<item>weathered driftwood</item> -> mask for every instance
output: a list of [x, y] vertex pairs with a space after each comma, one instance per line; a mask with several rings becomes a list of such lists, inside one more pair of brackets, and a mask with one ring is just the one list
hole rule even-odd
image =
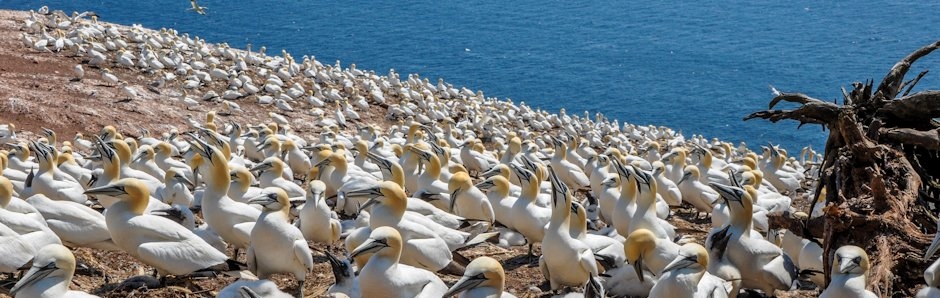
[[[915, 61], [940, 47], [939, 40], [913, 52], [894, 65], [875, 89], [872, 81], [854, 83], [851, 91], [842, 90], [843, 104], [823, 101], [801, 93], [783, 93], [776, 90], [767, 110], [749, 114], [744, 120], [761, 118], [772, 121], [795, 120], [803, 124], [819, 124], [829, 129], [817, 192], [825, 186], [827, 206], [822, 217], [814, 219], [797, 218], [788, 213], [771, 215], [771, 227], [787, 228], [797, 234], [820, 238], [824, 244], [824, 263], [828, 280], [832, 252], [842, 245], [851, 244], [865, 248], [873, 259], [869, 282], [878, 296], [912, 296], [923, 282], [922, 272], [929, 265], [922, 256], [935, 230], [934, 217], [925, 202], [940, 202], [934, 196], [940, 192], [935, 177], [940, 177], [940, 124], [932, 119], [940, 117], [940, 91], [923, 91], [910, 94], [914, 86], [927, 72], [922, 72], [914, 79], [905, 82], [904, 78]], [[791, 110], [773, 110], [777, 104], [783, 101], [800, 104]]]

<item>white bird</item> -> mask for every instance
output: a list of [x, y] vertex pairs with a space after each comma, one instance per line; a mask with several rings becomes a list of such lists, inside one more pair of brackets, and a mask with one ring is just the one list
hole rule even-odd
[[68, 248], [58, 244], [50, 244], [40, 249], [37, 253], [32, 266], [29, 270], [10, 290], [10, 295], [17, 297], [63, 297], [67, 298], [90, 297], [99, 297], [80, 291], [73, 291], [69, 290], [76, 266], [76, 262], [74, 256]]
[[682, 201], [688, 202], [701, 212], [711, 213], [714, 208], [713, 205], [718, 198], [718, 193], [713, 190], [704, 184], [700, 182], [700, 172], [697, 167], [690, 165], [684, 169], [682, 176], [676, 184], [677, 184], [682, 194]]
[[539, 260], [539, 266], [544, 277], [549, 281], [552, 290], [557, 290], [563, 287], [580, 287], [599, 274], [596, 262], [591, 248], [579, 240], [571, 237], [570, 232], [570, 208], [572, 198], [568, 188], [561, 180], [554, 169], [550, 169], [550, 177], [552, 188], [552, 216], [542, 241], [542, 255]]
[[112, 85], [117, 85], [120, 81], [109, 69], [105, 68], [102, 72], [101, 75], [102, 79], [106, 82]]
[[300, 230], [289, 223], [291, 205], [285, 191], [278, 188], [266, 188], [261, 196], [249, 200], [249, 204], [258, 204], [263, 207], [263, 211], [251, 232], [251, 244], [248, 249], [247, 262], [250, 271], [263, 279], [267, 279], [276, 273], [292, 273], [298, 283], [298, 296], [303, 297], [303, 289], [306, 275], [313, 267], [313, 260], [312, 253]]
[[5, 177], [0, 176], [0, 225], [3, 225], [18, 234], [20, 238], [32, 246], [32, 251], [37, 251], [47, 244], [61, 244], [61, 240], [47, 225], [41, 214], [33, 207], [21, 200], [13, 198], [13, 187], [11, 181]]
[[701, 245], [694, 243], [690, 243], [680, 247], [681, 251], [676, 259], [666, 266], [656, 284], [649, 293], [649, 297], [693, 297], [697, 298], [728, 297], [728, 294], [722, 282], [711, 282], [712, 280], [702, 278], [707, 274], [706, 270], [708, 266], [709, 260], [708, 252]]
[[161, 274], [183, 275], [218, 265], [226, 264], [227, 257], [207, 243], [198, 236], [184, 227], [168, 219], [159, 216], [144, 214], [149, 198], [149, 191], [144, 183], [134, 178], [126, 178], [105, 186], [88, 189], [85, 194], [98, 194], [111, 196], [122, 200], [110, 206], [106, 215], [106, 221], [113, 240], [123, 250], [143, 263], [153, 267]]
[[76, 76], [77, 77], [72, 80], [74, 81], [81, 81], [85, 73], [85, 72], [81, 64], [77, 64], [77, 65], [73, 67], [73, 71]]
[[207, 243], [220, 252], [226, 253], [227, 243], [214, 231], [204, 223], [197, 227], [194, 222], [196, 218], [192, 211], [186, 206], [175, 204], [170, 207], [172, 208], [151, 210], [149, 214], [165, 217], [174, 221], [191, 231], [201, 238]]
[[458, 293], [458, 298], [515, 298], [515, 296], [504, 291], [505, 275], [502, 265], [496, 260], [490, 257], [482, 256], [475, 259], [468, 265], [464, 274], [454, 285], [450, 287], [442, 297], [449, 297]]
[[753, 208], [750, 195], [742, 189], [725, 185], [710, 183], [709, 185], [719, 193], [721, 197], [730, 208], [732, 216], [729, 224], [721, 228], [715, 228], [709, 234], [705, 245], [709, 250], [711, 262], [709, 266], [709, 272], [719, 277], [733, 282], [732, 298], [736, 295], [740, 288], [752, 288], [759, 289], [769, 294], [773, 293], [775, 289], [789, 290], [797, 276], [798, 270], [787, 255], [783, 254], [782, 250], [774, 244], [760, 238], [749, 237], [752, 225]]
[[324, 196], [326, 188], [324, 182], [317, 180], [313, 180], [307, 185], [306, 202], [301, 210], [298, 218], [294, 224], [299, 227], [305, 239], [315, 242], [328, 244], [332, 244], [339, 240], [342, 231], [340, 221], [331, 216], [332, 212], [327, 205]]
[[228, 163], [221, 153], [215, 148], [199, 139], [194, 138], [199, 144], [193, 144], [192, 148], [208, 162], [208, 176], [204, 178], [206, 186], [201, 205], [205, 222], [228, 243], [235, 247], [234, 255], [237, 257], [239, 249], [248, 248], [249, 244], [249, 236], [258, 218], [261, 214], [260, 210], [241, 202], [234, 201], [227, 194], [231, 181]]
[[485, 194], [472, 184], [471, 179], [466, 172], [457, 172], [450, 180], [448, 184], [448, 190], [450, 193], [451, 205], [449, 209], [455, 214], [462, 217], [473, 220], [480, 220], [492, 224], [495, 219], [493, 207]]
[[13, 273], [18, 271], [32, 260], [36, 253], [36, 249], [16, 232], [4, 225], [0, 223], [0, 254], [5, 257], [0, 259], [0, 272], [5, 273]]
[[851, 245], [847, 245], [839, 248], [835, 253], [833, 260], [831, 271], [831, 280], [828, 286], [818, 297], [823, 298], [854, 297], [872, 298], [879, 297], [872, 292], [865, 289], [867, 286], [866, 277], [870, 268], [869, 258], [866, 252], [859, 247]]
[[368, 239], [349, 254], [351, 259], [365, 253], [373, 253], [369, 260], [359, 273], [361, 297], [382, 297], [399, 298], [412, 297], [431, 298], [441, 297], [447, 292], [447, 287], [442, 280], [433, 273], [426, 270], [399, 263], [399, 258], [402, 252], [403, 244], [402, 238], [398, 231], [391, 227], [378, 227], [372, 231]]
[[121, 90], [124, 94], [127, 97], [123, 100], [132, 100], [136, 99], [139, 95], [135, 88], [132, 87], [122, 82], [121, 86]]
[[278, 289], [277, 284], [267, 279], [263, 279], [261, 280], [239, 280], [221, 289], [215, 297], [218, 298], [238, 298], [253, 297], [276, 298], [292, 298], [295, 297]]
[[69, 201], [54, 201], [43, 195], [36, 194], [25, 201], [37, 209], [45, 220], [48, 226], [66, 245], [87, 247], [104, 250], [121, 250], [112, 240], [103, 214], [90, 208], [85, 205]]

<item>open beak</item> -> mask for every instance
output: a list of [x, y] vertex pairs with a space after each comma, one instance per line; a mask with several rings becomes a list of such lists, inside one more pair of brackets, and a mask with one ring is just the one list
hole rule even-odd
[[17, 282], [10, 291], [10, 295], [14, 295], [15, 296], [17, 292], [23, 288], [33, 284], [41, 280], [59, 268], [56, 267], [55, 262], [51, 262], [41, 267], [36, 267], [34, 264], [26, 274], [26, 275]]
[[485, 281], [487, 279], [481, 274], [474, 276], [464, 276], [459, 280], [449, 289], [441, 297], [449, 297], [465, 291], [471, 289], [475, 288]]

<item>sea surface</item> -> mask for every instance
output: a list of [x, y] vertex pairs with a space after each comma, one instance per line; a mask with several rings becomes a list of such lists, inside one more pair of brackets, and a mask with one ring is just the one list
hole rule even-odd
[[[736, 142], [745, 141], [753, 148], [771, 142], [795, 151], [808, 144], [821, 149], [827, 135], [818, 125], [799, 128], [792, 122], [774, 124], [761, 120], [741, 121], [748, 113], [768, 107], [770, 84], [782, 91], [798, 91], [827, 101], [841, 98], [840, 87], [850, 88], [851, 82], [881, 78], [896, 61], [921, 46], [940, 39], [940, 1], [690, 1], [341, 1], [197, 0], [209, 13], [203, 16], [189, 10], [190, 1], [84, 1], [68, 0], [44, 1], [0, 0], [0, 9], [36, 9], [43, 5], [67, 11], [96, 11], [101, 20], [123, 24], [139, 24], [151, 28], [170, 27], [215, 42], [225, 42], [234, 47], [266, 46], [270, 55], [285, 49], [297, 57], [311, 54], [324, 63], [356, 63], [358, 67], [386, 74], [392, 68], [401, 74], [416, 73], [433, 81], [443, 77], [449, 83], [556, 112], [563, 107], [571, 114], [602, 112], [609, 117], [632, 123], [670, 126], [688, 135], [697, 134]], [[910, 73], [911, 78], [923, 69], [937, 69], [920, 82], [917, 89], [940, 88], [940, 52], [919, 61]]]

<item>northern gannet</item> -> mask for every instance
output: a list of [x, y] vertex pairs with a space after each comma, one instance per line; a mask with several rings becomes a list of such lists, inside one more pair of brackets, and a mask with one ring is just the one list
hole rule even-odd
[[121, 250], [112, 240], [103, 214], [82, 204], [69, 201], [53, 201], [44, 195], [36, 194], [25, 201], [37, 209], [44, 219], [48, 227], [66, 244], [72, 246], [79, 246], [105, 250]]
[[451, 203], [450, 210], [457, 215], [468, 219], [484, 221], [492, 225], [495, 219], [493, 207], [485, 194], [472, 184], [470, 176], [464, 172], [458, 172], [453, 176], [448, 184], [448, 190], [450, 194]]
[[230, 173], [228, 164], [219, 151], [210, 145], [196, 138], [192, 138], [198, 143], [192, 146], [202, 158], [208, 161], [208, 171], [205, 180], [206, 186], [202, 201], [202, 210], [205, 222], [228, 243], [235, 247], [234, 254], [237, 258], [238, 250], [249, 246], [249, 236], [262, 211], [243, 203], [237, 202], [228, 197], [227, 193], [230, 186]]
[[106, 221], [113, 240], [121, 249], [142, 262], [155, 268], [162, 274], [183, 275], [218, 265], [227, 264], [227, 257], [186, 228], [168, 219], [154, 215], [145, 214], [149, 195], [146, 184], [134, 178], [125, 178], [111, 184], [86, 190], [85, 193], [90, 195], [99, 194], [111, 196], [121, 200], [110, 206], [106, 215]]
[[194, 196], [190, 189], [195, 187], [191, 181], [187, 180], [185, 176], [173, 168], [171, 168], [165, 172], [163, 180], [164, 180], [164, 186], [159, 190], [160, 199], [165, 203], [171, 205], [175, 205], [177, 204], [188, 207], [192, 207], [194, 200]]
[[10, 290], [10, 294], [16, 297], [99, 297], [80, 291], [73, 291], [69, 290], [76, 265], [75, 257], [68, 248], [58, 244], [50, 244], [40, 249], [37, 253], [32, 266], [29, 270]]
[[263, 189], [259, 187], [252, 186], [256, 179], [252, 174], [250, 170], [244, 167], [235, 167], [231, 169], [230, 174], [231, 183], [227, 195], [235, 201], [246, 203], [250, 199], [259, 195]]
[[637, 187], [636, 206], [636, 210], [630, 219], [628, 233], [636, 229], [643, 228], [648, 229], [656, 234], [658, 238], [670, 239], [674, 239], [676, 235], [674, 225], [656, 216], [656, 197], [658, 185], [651, 175], [642, 170], [636, 169], [631, 177], [636, 181]]
[[708, 252], [700, 244], [690, 243], [681, 247], [678, 256], [664, 268], [659, 280], [649, 293], [649, 297], [694, 297], [699, 298], [728, 297], [724, 284], [721, 280], [703, 278], [708, 274], [706, 270], [709, 262]]
[[871, 298], [878, 297], [873, 292], [866, 290], [867, 285], [866, 276], [870, 268], [869, 258], [866, 252], [859, 247], [851, 245], [847, 245], [839, 248], [835, 253], [833, 260], [831, 271], [831, 280], [828, 286], [819, 296], [821, 298], [856, 297]]
[[372, 188], [348, 193], [347, 196], [363, 196], [370, 199], [359, 209], [371, 208], [369, 224], [373, 231], [380, 227], [387, 226], [395, 228], [403, 242], [400, 254], [401, 262], [407, 264], [435, 271], [445, 268], [452, 260], [451, 250], [461, 247], [467, 240], [468, 234], [444, 227], [420, 215], [407, 216], [406, 209], [407, 200], [403, 189], [393, 182], [385, 181]]
[[442, 297], [449, 297], [456, 294], [460, 298], [512, 298], [517, 297], [504, 291], [504, 286], [505, 274], [502, 265], [496, 260], [487, 256], [482, 256], [475, 259], [468, 265], [462, 278], [460, 279], [443, 294]]
[[733, 289], [729, 296], [736, 297], [738, 291], [742, 288], [760, 289], [771, 296], [776, 289], [789, 290], [797, 276], [797, 269], [788, 256], [784, 254], [779, 247], [763, 239], [750, 237], [752, 226], [753, 207], [750, 196], [747, 192], [740, 188], [710, 183], [729, 207], [732, 215], [729, 224], [721, 228], [713, 229], [706, 239], [706, 245], [710, 254], [709, 273], [733, 282]]
[[529, 246], [529, 254], [531, 257], [534, 244], [542, 242], [545, 234], [545, 228], [549, 223], [553, 213], [552, 209], [538, 206], [535, 203], [538, 192], [538, 182], [532, 172], [522, 168], [513, 164], [517, 176], [523, 183], [522, 187], [523, 191], [512, 207], [511, 211], [512, 217], [512, 227], [520, 233], [525, 236]]
[[216, 298], [268, 298], [292, 298], [295, 297], [278, 289], [277, 284], [270, 280], [266, 279], [259, 280], [239, 280], [221, 289], [216, 296]]
[[569, 224], [571, 237], [579, 240], [589, 246], [594, 254], [595, 258], [601, 266], [602, 271], [606, 271], [621, 266], [626, 260], [624, 253], [623, 243], [613, 238], [602, 235], [589, 234], [587, 231], [587, 212], [581, 204], [573, 201], [570, 208], [571, 215]]
[[47, 244], [61, 244], [60, 238], [49, 228], [41, 214], [34, 207], [19, 199], [13, 197], [13, 187], [11, 181], [5, 177], [0, 176], [0, 225], [3, 225], [19, 235], [19, 237], [32, 246], [32, 251], [37, 251]]
[[158, 209], [149, 211], [150, 214], [165, 217], [174, 221], [193, 232], [194, 233], [220, 252], [226, 253], [227, 247], [228, 244], [214, 231], [205, 223], [202, 223], [198, 228], [195, 224], [196, 216], [190, 208], [178, 204], [166, 209]]
[[264, 280], [276, 273], [292, 273], [298, 283], [298, 296], [303, 297], [303, 289], [306, 275], [313, 267], [313, 260], [312, 253], [300, 230], [290, 224], [289, 219], [290, 204], [287, 193], [280, 188], [266, 188], [261, 196], [249, 200], [249, 204], [258, 204], [262, 206], [263, 210], [250, 234], [251, 244], [248, 249], [247, 256], [248, 269]]
[[307, 185], [306, 202], [300, 212], [300, 214], [294, 224], [299, 227], [303, 235], [306, 240], [331, 245], [339, 239], [342, 231], [340, 221], [332, 217], [332, 212], [327, 205], [324, 196], [326, 188], [324, 182], [317, 180], [313, 180]]
[[518, 198], [509, 196], [510, 181], [499, 175], [495, 175], [474, 186], [481, 190], [487, 192], [487, 198], [491, 205], [494, 215], [496, 221], [511, 229], [513, 228], [512, 207]]
[[368, 239], [349, 254], [351, 259], [363, 253], [373, 253], [364, 267], [359, 271], [360, 287], [362, 297], [389, 297], [393, 298], [406, 297], [423, 297], [430, 298], [442, 297], [448, 288], [439, 277], [427, 270], [399, 263], [399, 258], [402, 254], [403, 240], [397, 230], [391, 227], [379, 227], [372, 231]]
[[5, 273], [14, 273], [20, 270], [34, 258], [36, 251], [32, 244], [28, 243], [28, 240], [22, 237], [16, 232], [9, 228], [4, 224], [0, 224], [0, 254], [5, 257], [0, 259], [0, 272]]
[[711, 213], [714, 208], [713, 205], [720, 195], [716, 192], [699, 181], [700, 172], [697, 167], [691, 165], [686, 167], [682, 175], [677, 184], [682, 196], [682, 201], [691, 203], [699, 212]]
[[588, 245], [570, 235], [570, 208], [572, 199], [570, 191], [553, 169], [550, 169], [550, 179], [553, 187], [552, 216], [542, 241], [542, 255], [539, 260], [539, 266], [544, 276], [550, 283], [552, 290], [557, 290], [563, 287], [579, 287], [587, 283], [589, 279], [598, 276], [598, 269], [594, 254]]
[[76, 203], [84, 203], [88, 199], [80, 193], [85, 190], [80, 183], [63, 173], [58, 176], [67, 176], [72, 180], [57, 178], [54, 173], [57, 171], [55, 153], [51, 151], [51, 147], [37, 143], [33, 143], [32, 146], [35, 152], [39, 164], [39, 168], [32, 180], [30, 185], [27, 186], [26, 194], [21, 195], [42, 194], [54, 200], [75, 202]]
[[287, 166], [280, 158], [272, 156], [257, 164], [250, 171], [261, 171], [262, 173], [259, 178], [259, 186], [263, 188], [276, 187], [285, 190], [290, 198], [301, 198], [304, 196], [305, 192], [303, 188], [289, 180], [284, 178], [283, 172]]

